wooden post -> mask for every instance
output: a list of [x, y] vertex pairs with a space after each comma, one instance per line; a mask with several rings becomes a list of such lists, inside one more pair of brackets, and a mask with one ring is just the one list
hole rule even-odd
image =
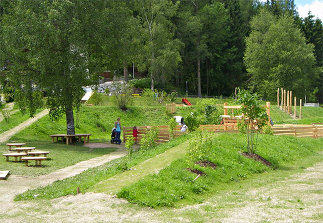
[[284, 98], [283, 92], [283, 88], [281, 88], [281, 104], [280, 109], [283, 110], [283, 96]]
[[[227, 108], [224, 108], [224, 115], [228, 115], [228, 113]], [[226, 102], [225, 101], [224, 106], [227, 106], [229, 104]]]
[[303, 118], [302, 117], [302, 99], [300, 99], [300, 108], [299, 119]]
[[288, 113], [291, 114], [292, 114], [293, 104], [293, 94], [291, 90], [289, 93], [290, 94], [289, 97], [290, 102], [289, 103], [289, 109]]
[[284, 90], [284, 107], [283, 109], [286, 113], [286, 90]]
[[294, 97], [294, 119], [296, 119], [296, 111], [297, 101], [296, 97]]
[[289, 108], [289, 91], [287, 91], [286, 100], [286, 111], [288, 114]]
[[279, 87], [277, 90], [277, 106], [279, 107], [280, 106], [279, 101], [280, 101], [279, 96], [280, 95], [279, 92]]
[[266, 112], [268, 116], [268, 125], [272, 124], [270, 122], [270, 102], [266, 102]]
[[123, 143], [127, 142], [126, 141], [125, 134], [126, 136], [125, 131], [125, 127], [123, 127]]

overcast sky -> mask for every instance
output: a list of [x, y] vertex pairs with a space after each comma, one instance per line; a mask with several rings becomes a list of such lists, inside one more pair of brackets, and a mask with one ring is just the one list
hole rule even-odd
[[[316, 18], [320, 18], [323, 22], [323, 0], [294, 0], [295, 4], [296, 4], [297, 10], [300, 16], [304, 18], [305, 17], [307, 17], [309, 10]], [[264, 2], [267, 0], [261, 0], [260, 1]]]

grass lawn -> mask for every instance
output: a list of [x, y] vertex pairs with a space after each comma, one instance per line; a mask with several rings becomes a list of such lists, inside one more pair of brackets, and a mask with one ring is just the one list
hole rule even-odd
[[[162, 170], [157, 174], [150, 175], [131, 185], [123, 188], [118, 194], [119, 197], [126, 198], [129, 202], [152, 207], [171, 206], [175, 206], [181, 204], [189, 204], [202, 202], [203, 200], [219, 191], [224, 190], [231, 184], [238, 184], [243, 180], [254, 177], [258, 173], [273, 172], [287, 168], [292, 164], [297, 164], [297, 162], [305, 157], [318, 155], [322, 159], [318, 152], [323, 150], [323, 139], [300, 138], [280, 136], [261, 135], [257, 151], [257, 153], [272, 163], [272, 167], [268, 167], [257, 161], [245, 157], [240, 154], [245, 149], [245, 136], [241, 134], [221, 134], [212, 138], [212, 146], [202, 145], [202, 147], [208, 147], [203, 159], [215, 163], [217, 167], [215, 170], [210, 167], [202, 167], [196, 164], [195, 161], [185, 158], [174, 161], [170, 166]], [[198, 169], [206, 174], [195, 181], [194, 180], [197, 175], [187, 170], [187, 168]]]
[[[109, 153], [116, 150], [113, 148], [95, 149], [91, 149], [87, 147], [83, 147], [81, 144], [77, 145], [71, 145], [67, 146], [66, 144], [58, 143], [51, 143], [49, 139], [48, 142], [41, 142], [29, 143], [25, 146], [31, 146], [35, 147], [40, 150], [45, 151], [49, 151], [50, 153], [48, 156], [50, 159], [42, 162], [43, 167], [27, 167], [24, 162], [7, 162], [3, 155], [0, 159], [0, 170], [10, 170], [10, 173], [15, 175], [34, 176], [46, 174], [65, 167], [73, 165], [81, 161], [86, 160]], [[0, 145], [0, 154], [7, 153], [9, 148], [5, 145]], [[29, 165], [34, 165], [35, 161], [31, 161]], [[8, 160], [14, 160], [13, 156]]]
[[[128, 156], [117, 159], [98, 167], [89, 169], [76, 176], [62, 180], [56, 181], [52, 184], [45, 187], [38, 188], [33, 190], [29, 190], [24, 193], [20, 195], [16, 196], [15, 200], [22, 200], [45, 199], [51, 199], [63, 196], [76, 194], [75, 187], [79, 187], [80, 191], [84, 192], [88, 191], [91, 187], [102, 181], [106, 180], [135, 166], [142, 162], [151, 158], [166, 151], [167, 150], [184, 142], [191, 137], [189, 134], [177, 138], [170, 142], [158, 145], [155, 149], [152, 149], [144, 151], [139, 151], [134, 153], [131, 160], [129, 160]], [[33, 195], [37, 194], [37, 196]]]
[[[0, 134], [4, 132], [17, 126], [23, 122], [29, 119], [30, 117], [29, 113], [27, 112], [23, 113], [19, 111], [15, 113], [11, 115], [10, 114], [10, 118], [8, 123], [4, 120], [3, 119], [0, 123]], [[42, 110], [37, 110], [37, 112], [40, 112]]]
[[[106, 142], [110, 141], [110, 137], [111, 131], [117, 118], [120, 117], [122, 126], [127, 126], [164, 125], [168, 124], [170, 117], [166, 114], [164, 106], [154, 107], [130, 107], [126, 113], [116, 107], [98, 106], [82, 106], [79, 112], [74, 113], [76, 133], [88, 133], [92, 134], [90, 141], [97, 141]], [[48, 115], [47, 115], [29, 127], [12, 137], [11, 140], [18, 141], [36, 141], [40, 140], [45, 141], [50, 139], [49, 135], [61, 133], [66, 133], [66, 122], [63, 117], [57, 121], [51, 121]]]

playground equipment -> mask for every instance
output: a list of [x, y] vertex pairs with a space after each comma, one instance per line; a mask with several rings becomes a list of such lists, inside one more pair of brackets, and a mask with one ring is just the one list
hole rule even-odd
[[[297, 118], [297, 99], [298, 98], [294, 97], [294, 113], [292, 110], [293, 108], [292, 91], [289, 91], [282, 88], [278, 88], [277, 91], [277, 106], [283, 111], [289, 114], [295, 119]], [[299, 108], [299, 119], [303, 118], [302, 117], [302, 99], [300, 99]], [[281, 94], [281, 98], [280, 96]]]
[[193, 105], [185, 98], [184, 99], [183, 97], [182, 102], [188, 106], [189, 106]]

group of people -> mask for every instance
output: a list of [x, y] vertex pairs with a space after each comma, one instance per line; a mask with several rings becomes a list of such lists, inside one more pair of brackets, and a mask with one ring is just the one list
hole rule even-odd
[[[114, 128], [112, 130], [111, 139], [111, 143], [114, 143], [121, 144], [121, 140], [120, 137], [121, 133], [121, 129], [120, 116], [115, 123], [114, 126]], [[184, 121], [182, 117], [180, 120], [181, 128], [181, 132], [186, 132], [187, 128], [187, 127], [184, 123]], [[136, 126], [134, 126], [133, 129], [133, 136], [135, 140], [136, 144], [137, 142], [138, 134], [138, 130]]]

